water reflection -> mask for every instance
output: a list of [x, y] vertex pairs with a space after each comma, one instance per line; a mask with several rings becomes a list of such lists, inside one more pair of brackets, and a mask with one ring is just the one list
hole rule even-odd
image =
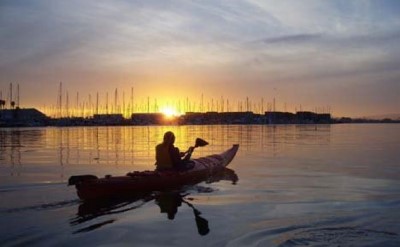
[[[195, 206], [191, 201], [194, 199], [188, 197], [190, 191], [194, 189], [199, 193], [210, 193], [214, 191], [211, 187], [195, 186], [184, 187], [179, 190], [157, 192], [134, 195], [133, 197], [99, 201], [86, 201], [79, 205], [77, 215], [70, 220], [70, 225], [74, 227], [82, 225], [95, 220], [97, 222], [74, 231], [73, 233], [81, 233], [95, 230], [105, 225], [107, 225], [117, 221], [117, 215], [140, 208], [147, 203], [153, 201], [159, 206], [161, 214], [166, 214], [169, 220], [174, 220], [178, 212], [178, 208], [183, 204], [189, 207], [193, 210], [194, 217], [197, 228], [200, 235], [205, 235], [209, 233], [208, 220], [201, 216], [201, 212]], [[238, 177], [234, 170], [225, 168], [223, 172], [214, 175], [200, 182], [205, 182], [208, 184], [223, 180], [230, 181], [234, 184], [238, 182]], [[110, 219], [98, 220], [100, 219], [107, 216], [113, 216], [114, 218]]]
[[199, 234], [203, 236], [208, 234], [210, 230], [208, 224], [208, 220], [200, 216], [201, 212], [197, 209], [195, 207], [192, 203], [188, 202], [180, 192], [173, 191], [169, 192], [160, 193], [156, 195], [155, 200], [156, 204], [160, 207], [160, 212], [167, 214], [169, 220], [174, 220], [175, 216], [178, 212], [178, 208], [184, 203], [189, 207], [193, 209], [193, 213], [194, 215], [197, 228]]
[[43, 132], [39, 130], [31, 129], [18, 129], [12, 128], [8, 129], [0, 129], [0, 165], [10, 165], [9, 176], [21, 176], [21, 168], [23, 165], [23, 152], [25, 152], [27, 143], [28, 143], [34, 147], [39, 142], [42, 137]]
[[[331, 125], [279, 125], [275, 126], [257, 125], [201, 125], [197, 126], [124, 126], [37, 128], [18, 129], [18, 128], [0, 129], [0, 164], [7, 176], [14, 177], [29, 176], [29, 180], [33, 182], [42, 182], [46, 181], [59, 182], [64, 182], [69, 176], [81, 173], [88, 173], [102, 176], [106, 174], [124, 174], [128, 171], [139, 170], [154, 170], [155, 147], [162, 139], [164, 133], [169, 130], [174, 132], [176, 136], [176, 146], [183, 150], [193, 145], [194, 140], [199, 137], [208, 141], [211, 145], [196, 150], [192, 158], [196, 158], [220, 152], [235, 143], [239, 143], [241, 147], [241, 155], [252, 157], [263, 156], [267, 158], [273, 158], [291, 155], [295, 152], [298, 157], [304, 156], [298, 147], [300, 143], [304, 148], [308, 145], [330, 145]], [[11, 182], [11, 177], [6, 183]], [[40, 176], [36, 176], [40, 172]]]
[[[153, 200], [154, 196], [151, 194], [145, 194], [139, 195], [129, 198], [108, 200], [99, 201], [93, 202], [94, 201], [84, 202], [78, 206], [78, 211], [77, 216], [70, 220], [70, 225], [72, 226], [79, 225], [92, 220], [102, 217], [111, 215], [118, 214], [139, 208], [148, 202]], [[97, 229], [104, 225], [96, 223], [83, 228], [78, 229], [73, 233], [78, 233], [85, 232]], [[105, 222], [111, 223], [115, 221], [106, 220]]]
[[164, 133], [169, 130], [176, 134], [176, 145], [183, 150], [192, 145], [196, 137], [200, 137], [208, 141], [211, 145], [195, 152], [198, 156], [218, 152], [235, 143], [240, 143], [242, 152], [261, 152], [268, 151], [274, 156], [278, 156], [291, 144], [297, 143], [329, 144], [331, 125], [278, 125], [274, 126], [258, 125], [219, 125], [215, 126], [201, 125], [199, 126], [139, 126], [117, 127], [75, 127], [53, 128], [21, 129], [0, 129], [0, 158], [3, 164], [23, 164], [28, 162], [33, 164], [56, 163], [62, 166], [69, 165], [90, 165], [94, 164], [111, 165], [131, 165], [137, 163], [141, 166], [145, 166], [144, 162], [154, 158], [154, 146], [161, 141]]
[[[400, 125], [374, 125], [370, 125], [231, 126], [83, 127], [69, 128], [0, 129], [0, 214], [4, 222], [0, 242], [4, 245], [77, 245], [88, 242], [96, 244], [134, 243], [138, 245], [173, 245], [178, 238], [181, 245], [218, 246], [246, 246], [343, 245], [354, 245], [399, 246], [399, 203]], [[161, 141], [163, 133], [171, 129], [177, 136], [177, 146], [185, 150], [198, 136], [210, 142], [209, 146], [196, 150], [195, 156], [202, 156], [219, 152], [238, 142], [242, 148], [230, 166], [240, 174], [241, 180], [240, 186], [230, 186], [225, 184], [196, 186], [180, 190], [177, 195], [152, 194], [118, 201], [91, 204], [78, 201], [75, 189], [66, 187], [60, 175], [94, 174], [102, 177], [106, 174], [118, 175], [137, 170], [154, 169], [154, 145]], [[165, 227], [171, 227], [171, 233], [163, 234]], [[199, 234], [209, 234], [204, 238], [200, 238]], [[212, 188], [220, 188], [216, 194]], [[158, 232], [158, 238], [154, 238], [154, 232]]]

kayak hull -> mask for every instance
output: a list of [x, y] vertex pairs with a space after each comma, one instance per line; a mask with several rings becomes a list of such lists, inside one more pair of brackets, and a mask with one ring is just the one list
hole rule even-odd
[[135, 172], [129, 173], [125, 176], [107, 176], [103, 178], [98, 178], [92, 175], [76, 176], [71, 177], [69, 181], [69, 185], [75, 185], [80, 199], [85, 200], [95, 200], [103, 198], [113, 198], [128, 197], [140, 194], [144, 194], [153, 191], [159, 191], [178, 188], [184, 185], [193, 185], [218, 175], [226, 169], [225, 167], [232, 161], [238, 151], [239, 145], [234, 145], [223, 153], [208, 156], [192, 160], [194, 165], [190, 170], [182, 171], [151, 171]]

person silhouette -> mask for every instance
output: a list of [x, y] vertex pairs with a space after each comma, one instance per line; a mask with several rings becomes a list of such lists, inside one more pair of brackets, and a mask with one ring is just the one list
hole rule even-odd
[[160, 213], [166, 213], [169, 220], [174, 220], [180, 206], [184, 203], [188, 206], [193, 209], [193, 214], [194, 212], [196, 226], [199, 234], [203, 236], [208, 234], [210, 231], [208, 221], [204, 218], [200, 216], [201, 212], [195, 208], [193, 204], [187, 202], [179, 192], [164, 192], [156, 196], [155, 200], [156, 204], [160, 207]]
[[184, 170], [188, 168], [187, 165], [191, 157], [194, 147], [190, 147], [186, 152], [180, 152], [178, 148], [174, 146], [175, 136], [173, 132], [169, 131], [164, 134], [163, 142], [156, 146], [156, 171], [180, 170]]

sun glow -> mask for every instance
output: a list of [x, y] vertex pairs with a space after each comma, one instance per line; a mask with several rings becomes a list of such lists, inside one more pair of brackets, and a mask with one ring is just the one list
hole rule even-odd
[[171, 107], [164, 107], [161, 109], [161, 113], [162, 113], [168, 118], [172, 118], [180, 115], [178, 111], [175, 108]]

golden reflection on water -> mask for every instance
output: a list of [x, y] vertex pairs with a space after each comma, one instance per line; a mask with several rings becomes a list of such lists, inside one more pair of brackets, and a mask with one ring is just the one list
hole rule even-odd
[[[219, 152], [236, 143], [241, 144], [241, 152], [261, 152], [266, 151], [271, 152], [273, 156], [277, 155], [286, 147], [294, 144], [311, 142], [319, 144], [329, 142], [330, 125], [316, 126], [296, 126], [292, 125], [286, 126], [241, 125], [227, 126], [222, 125], [210, 126], [152, 126], [130, 127], [77, 127], [55, 128], [21, 129], [6, 129], [0, 130], [0, 151], [1, 149], [0, 160], [8, 165], [37, 164], [53, 162], [56, 157], [58, 165], [81, 164], [114, 164], [131, 165], [137, 162], [143, 165], [143, 161], [148, 161], [154, 159], [154, 148], [156, 144], [162, 141], [163, 135], [166, 131], [173, 131], [177, 137], [175, 145], [184, 150], [193, 145], [196, 137], [200, 137], [208, 141], [211, 145], [196, 150], [195, 156]], [[323, 136], [319, 134], [325, 132]]]
[[95, 169], [105, 169], [111, 173], [116, 169], [122, 166], [123, 171], [154, 169], [155, 146], [162, 141], [163, 136], [166, 131], [173, 131], [177, 137], [175, 145], [183, 151], [194, 144], [195, 139], [199, 137], [208, 141], [210, 145], [195, 150], [193, 158], [220, 152], [237, 143], [241, 145], [239, 155], [250, 156], [261, 156], [265, 158], [277, 157], [294, 150], [301, 144], [324, 145], [330, 142], [330, 125], [306, 126], [287, 125], [277, 126], [253, 125], [199, 125], [197, 126], [141, 126], [85, 127], [11, 128], [0, 129], [0, 168], [6, 169], [6, 172], [12, 176], [17, 176], [26, 171], [25, 167], [35, 167], [45, 173], [57, 173], [64, 178], [65, 168], [74, 167], [74, 171], [68, 172], [74, 174]]

